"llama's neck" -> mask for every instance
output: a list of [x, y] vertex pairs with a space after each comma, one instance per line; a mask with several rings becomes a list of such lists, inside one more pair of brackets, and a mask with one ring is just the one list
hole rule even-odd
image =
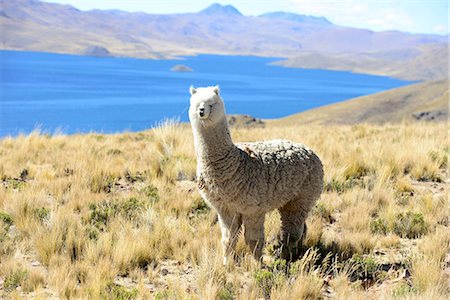
[[205, 160], [210, 161], [217, 161], [222, 159], [226, 157], [230, 152], [236, 148], [232, 141], [227, 122], [225, 117], [219, 123], [214, 126], [208, 127], [207, 128], [203, 127], [197, 128], [192, 125], [193, 131], [195, 148], [198, 159], [201, 161]]

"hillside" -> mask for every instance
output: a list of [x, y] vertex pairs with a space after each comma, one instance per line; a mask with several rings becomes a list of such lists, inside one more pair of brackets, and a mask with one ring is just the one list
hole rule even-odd
[[326, 106], [310, 110], [280, 119], [268, 121], [268, 123], [275, 124], [332, 124], [383, 123], [392, 123], [404, 121], [424, 120], [447, 121], [448, 115], [449, 82], [445, 80], [413, 84], [407, 86], [349, 100]]
[[[206, 53], [268, 56], [290, 58], [284, 65], [298, 67], [309, 67], [358, 71], [392, 75], [400, 78], [431, 79], [428, 74], [419, 69], [415, 75], [415, 66], [410, 64], [403, 69], [403, 64], [396, 65], [393, 70], [385, 70], [385, 60], [391, 52], [406, 49], [418, 52], [417, 60], [421, 55], [435, 58], [421, 60], [430, 70], [446, 64], [440, 55], [436, 57], [426, 46], [433, 48], [447, 46], [447, 36], [416, 34], [394, 31], [375, 32], [368, 30], [343, 27], [331, 23], [324, 18], [281, 12], [268, 13], [260, 16], [244, 16], [234, 7], [214, 4], [199, 12], [193, 13], [159, 15], [136, 12], [131, 13], [117, 10], [100, 10], [82, 11], [70, 6], [31, 0], [21, 0], [9, 1], [1, 0], [0, 25], [2, 29], [1, 49], [26, 50], [78, 54], [90, 53], [91, 47], [101, 47], [107, 55], [146, 58], [165, 58]], [[367, 56], [364, 66], [368, 60], [375, 61], [373, 68], [360, 68], [356, 65], [354, 57], [358, 59], [362, 56]]]
[[411, 47], [407, 47], [388, 51], [338, 54], [322, 54], [315, 52], [306, 52], [288, 59], [275, 62], [272, 64], [288, 67], [340, 70], [379, 75], [387, 75], [393, 77], [409, 80], [436, 80], [448, 78], [448, 44], [444, 43], [438, 43]]

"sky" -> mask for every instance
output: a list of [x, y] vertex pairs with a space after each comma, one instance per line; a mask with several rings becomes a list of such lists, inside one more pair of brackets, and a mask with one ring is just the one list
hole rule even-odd
[[352, 27], [365, 28], [377, 31], [388, 30], [397, 30], [416, 33], [448, 34], [448, 0], [314, 0], [221, 0], [162, 0], [158, 1], [152, 0], [44, 0], [49, 2], [69, 4], [82, 10], [99, 9], [118, 9], [131, 12], [140, 11], [158, 14], [196, 12], [201, 10], [213, 3], [219, 3], [225, 5], [229, 4], [235, 6], [243, 15], [258, 15], [266, 12], [283, 11], [316, 16], [323, 16], [335, 24]]

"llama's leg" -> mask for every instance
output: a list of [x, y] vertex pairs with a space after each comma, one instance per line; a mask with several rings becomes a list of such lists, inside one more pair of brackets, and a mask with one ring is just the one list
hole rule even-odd
[[235, 248], [238, 238], [242, 223], [242, 219], [241, 215], [237, 214], [233, 214], [228, 212], [219, 212], [218, 217], [222, 235], [222, 243], [224, 254], [223, 263], [226, 264], [229, 256], [234, 255]]
[[262, 255], [262, 251], [264, 246], [264, 224], [265, 214], [262, 214], [254, 216], [247, 216], [243, 217], [243, 220], [245, 232], [245, 239], [246, 243], [250, 248], [252, 252], [255, 259], [260, 260]]
[[282, 251], [281, 255], [283, 259], [289, 260], [293, 260], [297, 258], [300, 254], [301, 241], [305, 238], [307, 230], [305, 222], [307, 217], [308, 211], [302, 206], [300, 201], [291, 201], [286, 204], [282, 207], [279, 210], [281, 217], [281, 233]]

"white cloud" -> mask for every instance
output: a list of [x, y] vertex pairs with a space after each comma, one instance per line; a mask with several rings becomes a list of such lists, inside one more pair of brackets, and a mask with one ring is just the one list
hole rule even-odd
[[448, 26], [440, 24], [439, 24], [435, 26], [434, 27], [433, 29], [435, 33], [440, 34], [447, 34], [448, 32]]
[[413, 25], [413, 21], [409, 15], [405, 12], [401, 10], [397, 9], [390, 8], [379, 12], [375, 15], [371, 16], [366, 20], [367, 24], [371, 25], [384, 30], [393, 29], [401, 29], [406, 30]]
[[377, 30], [388, 30], [393, 29], [409, 31], [408, 29], [413, 25], [412, 19], [407, 12], [396, 6], [397, 1], [385, 1], [343, 0], [339, 1], [325, 0], [314, 1], [308, 0], [291, 0], [291, 2], [299, 14], [309, 14], [319, 16], [325, 16], [331, 21], [339, 25], [343, 25], [366, 28]]

